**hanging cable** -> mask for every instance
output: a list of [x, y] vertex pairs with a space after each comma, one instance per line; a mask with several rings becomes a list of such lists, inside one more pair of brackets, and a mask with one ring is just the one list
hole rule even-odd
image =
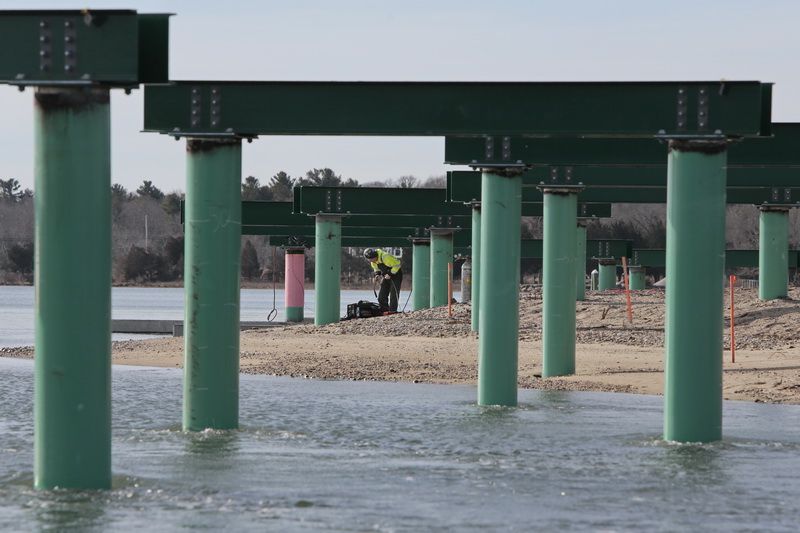
[[276, 261], [277, 247], [273, 247], [273, 258], [272, 262], [273, 278], [273, 309], [268, 313], [267, 317], [267, 321], [271, 323], [277, 315], [276, 294]]

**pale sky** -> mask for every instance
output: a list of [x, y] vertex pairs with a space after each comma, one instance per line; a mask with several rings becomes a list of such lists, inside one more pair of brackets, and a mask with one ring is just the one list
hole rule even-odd
[[[176, 80], [446, 81], [654, 81], [756, 80], [773, 83], [773, 122], [800, 122], [800, 0], [604, 0], [247, 0], [99, 1], [87, 5], [68, 1], [0, 0], [0, 9], [134, 9], [141, 13], [175, 13], [170, 22], [170, 78]], [[422, 180], [452, 168], [442, 164], [445, 143], [442, 138], [262, 137], [243, 148], [243, 176], [254, 175], [265, 185], [280, 170], [298, 178], [311, 168], [329, 167], [342, 176], [365, 182], [413, 175]], [[112, 92], [112, 181], [134, 191], [146, 179], [165, 192], [185, 189], [185, 144], [155, 133], [143, 133], [143, 91], [137, 90], [128, 96], [117, 90]], [[17, 179], [24, 188], [33, 188], [33, 89], [21, 93], [14, 87], [0, 85], [0, 179]]]

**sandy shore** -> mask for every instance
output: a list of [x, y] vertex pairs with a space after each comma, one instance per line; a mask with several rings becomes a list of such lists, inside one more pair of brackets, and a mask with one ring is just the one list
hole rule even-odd
[[[456, 304], [450, 317], [446, 306], [385, 317], [346, 321], [322, 327], [308, 325], [278, 326], [241, 332], [241, 372], [314, 378], [473, 384], [477, 381], [478, 336], [470, 330], [470, 304]], [[624, 292], [610, 291], [588, 293], [585, 301], [577, 303], [578, 333], [575, 376], [541, 379], [541, 299], [535, 289], [523, 295], [520, 306], [519, 387], [527, 388], [618, 392], [662, 395], [664, 378], [663, 317], [664, 294], [660, 291], [635, 292], [632, 300], [633, 322], [628, 321]], [[736, 297], [736, 361], [731, 363], [726, 320], [723, 359], [723, 398], [729, 400], [800, 404], [800, 320], [799, 289], [793, 289], [789, 298], [766, 302], [758, 300], [756, 290], [738, 290]], [[112, 358], [113, 364], [182, 367], [183, 338], [113, 342]], [[0, 356], [31, 357], [33, 349], [0, 349]]]

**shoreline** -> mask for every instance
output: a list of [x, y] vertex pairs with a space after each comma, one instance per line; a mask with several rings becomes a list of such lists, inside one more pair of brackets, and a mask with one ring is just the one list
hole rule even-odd
[[[264, 330], [250, 330], [242, 333], [240, 364], [240, 374], [258, 374], [309, 379], [471, 385], [477, 384], [477, 338], [457, 342], [458, 354], [453, 354], [453, 343], [446, 339], [432, 339], [425, 337], [405, 337], [401, 339], [406, 348], [415, 348], [438, 359], [433, 363], [426, 357], [403, 355], [377, 357], [372, 350], [386, 348], [388, 344], [365, 335], [332, 336], [300, 334], [289, 327], [266, 339]], [[541, 341], [521, 341], [518, 388], [527, 389], [624, 393], [664, 396], [663, 350], [605, 344], [576, 344], [577, 367], [574, 376], [541, 378]], [[794, 348], [770, 354], [753, 350], [736, 350], [737, 363], [723, 362], [723, 400], [778, 404], [800, 404], [800, 386], [797, 378], [796, 363], [800, 357], [800, 349]], [[112, 365], [183, 368], [183, 338], [166, 338], [131, 341], [115, 341], [112, 345]], [[33, 359], [33, 347], [0, 349], [0, 357]], [[320, 348], [327, 353], [323, 358], [309, 349]], [[279, 349], [282, 354], [266, 353], [273, 348]]]
[[[115, 282], [110, 285], [114, 288], [184, 288], [184, 281], [174, 281], [172, 282], [133, 283], [119, 282]], [[240, 289], [273, 289], [273, 282], [264, 280], [240, 280]], [[341, 290], [369, 290], [374, 287], [373, 283], [371, 282], [344, 284], [341, 285]], [[16, 283], [0, 282], [0, 286], [17, 287], [33, 287], [34, 283]], [[314, 280], [306, 280], [304, 284], [305, 291], [314, 290]], [[285, 290], [285, 281], [275, 282], [274, 288], [278, 290]]]
[[[447, 306], [381, 317], [344, 321], [324, 326], [300, 324], [241, 331], [240, 340], [240, 373], [328, 379], [476, 385], [477, 377], [478, 335], [470, 330], [471, 312], [470, 303], [453, 304], [453, 316], [448, 316]], [[518, 387], [524, 388], [664, 395], [663, 291], [644, 291], [633, 296], [634, 323], [628, 323], [624, 292], [613, 291], [593, 292], [577, 304], [576, 374], [570, 376], [541, 378], [541, 294], [535, 288], [521, 296], [518, 371]], [[740, 290], [737, 296], [736, 363], [730, 363], [730, 351], [724, 335], [722, 399], [727, 400], [800, 405], [800, 332], [796, 326], [800, 317], [799, 289], [794, 287], [789, 298], [770, 301], [757, 300], [757, 291]], [[112, 363], [137, 366], [182, 367], [184, 338], [161, 338], [112, 342]], [[0, 357], [33, 357], [33, 348], [0, 348]]]

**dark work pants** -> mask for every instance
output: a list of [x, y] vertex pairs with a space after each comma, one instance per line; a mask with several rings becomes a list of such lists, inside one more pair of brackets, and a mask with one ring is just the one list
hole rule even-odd
[[378, 297], [378, 302], [382, 310], [396, 312], [398, 308], [399, 294], [401, 287], [403, 278], [401, 270], [390, 279], [383, 278], [381, 283], [380, 290]]

